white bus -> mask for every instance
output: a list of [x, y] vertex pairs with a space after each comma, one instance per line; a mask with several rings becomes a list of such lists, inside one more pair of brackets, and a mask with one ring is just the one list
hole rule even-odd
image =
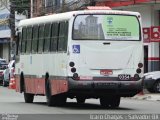
[[25, 102], [32, 103], [35, 95], [45, 95], [47, 99], [47, 104], [50, 106], [58, 106], [66, 103], [67, 98], [76, 98], [77, 103], [84, 103], [86, 99], [93, 98], [100, 99], [100, 104], [104, 107], [119, 107], [121, 97], [131, 97], [142, 91], [143, 61], [143, 46], [141, 21], [141, 17], [138, 12], [107, 10], [94, 9], [89, 10], [73, 11], [65, 13], [56, 14], [23, 20], [19, 24], [18, 28], [17, 57], [15, 70], [16, 78], [16, 91], [24, 93]]

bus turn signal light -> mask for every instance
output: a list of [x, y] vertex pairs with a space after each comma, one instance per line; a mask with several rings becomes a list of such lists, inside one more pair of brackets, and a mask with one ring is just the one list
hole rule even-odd
[[73, 76], [74, 81], [75, 80], [79, 80], [79, 78], [78, 73], [74, 73]]
[[76, 68], [72, 67], [74, 68], [71, 68], [71, 72], [74, 73], [76, 72]]
[[138, 73], [141, 73], [142, 70], [139, 68], [135, 71]]
[[69, 65], [70, 67], [74, 67], [75, 63], [74, 62], [70, 62]]
[[142, 62], [141, 64], [140, 62], [138, 65], [139, 68], [142, 68], [143, 66]]

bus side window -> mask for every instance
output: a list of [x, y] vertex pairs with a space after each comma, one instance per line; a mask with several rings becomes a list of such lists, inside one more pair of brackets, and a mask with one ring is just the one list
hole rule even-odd
[[38, 49], [38, 33], [39, 27], [37, 26], [39, 25], [33, 27], [33, 34], [32, 47], [32, 53], [36, 53]]
[[68, 35], [68, 22], [61, 22], [60, 25], [59, 35], [58, 46], [58, 51], [67, 51], [67, 47]]
[[39, 32], [39, 39], [38, 48], [38, 52], [41, 53], [43, 52], [44, 40], [44, 25], [40, 25]]
[[26, 53], [30, 53], [31, 52], [31, 48], [32, 36], [32, 27], [27, 27], [27, 42], [26, 49]]
[[26, 33], [26, 29], [25, 26], [22, 30], [22, 35], [21, 48], [21, 53], [25, 53], [26, 51], [26, 40], [27, 34]]
[[57, 49], [58, 41], [58, 35], [59, 23], [52, 23], [51, 32], [51, 36], [50, 49], [51, 52], [56, 52], [58, 48]]
[[44, 51], [47, 52], [50, 50], [50, 44], [51, 30], [51, 24], [45, 24], [44, 33]]
[[21, 32], [18, 32], [17, 36], [16, 45], [16, 55], [19, 55], [20, 53], [21, 45], [20, 47], [21, 43]]

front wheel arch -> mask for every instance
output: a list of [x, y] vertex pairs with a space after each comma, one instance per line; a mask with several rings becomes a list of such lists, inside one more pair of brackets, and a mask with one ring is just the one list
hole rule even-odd
[[23, 72], [21, 72], [20, 77], [20, 93], [24, 92], [24, 76]]

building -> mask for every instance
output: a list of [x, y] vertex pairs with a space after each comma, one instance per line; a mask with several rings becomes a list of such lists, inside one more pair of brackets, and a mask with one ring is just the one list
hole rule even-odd
[[90, 2], [90, 0], [31, 0], [31, 17], [36, 17], [45, 15], [52, 14], [68, 11], [76, 10], [81, 9], [86, 6], [88, 6], [88, 5]]
[[51, 13], [55, 13], [58, 8], [60, 8], [60, 3], [62, 3], [62, 0], [31, 0], [31, 17], [36, 17], [45, 15]]
[[0, 0], [0, 58], [4, 58], [8, 61], [9, 61], [10, 53], [9, 48], [10, 50], [10, 37], [11, 31], [9, 25], [9, 19], [10, 15], [9, 6], [9, 0]]
[[[9, 62], [12, 58], [15, 53], [14, 47], [12, 50], [11, 32], [10, 25], [10, 3], [9, 1], [11, 0], [0, 0], [0, 58], [4, 58], [5, 59]], [[25, 19], [26, 19], [26, 16], [22, 15], [16, 13], [15, 16], [15, 25], [17, 26], [20, 20]]]

